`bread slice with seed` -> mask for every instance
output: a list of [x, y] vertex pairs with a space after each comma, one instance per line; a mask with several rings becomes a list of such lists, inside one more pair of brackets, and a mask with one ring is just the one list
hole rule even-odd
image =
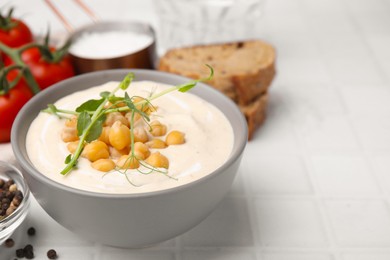
[[193, 46], [178, 48], [170, 50], [160, 58], [158, 68], [159, 70], [173, 73], [196, 79], [207, 77], [209, 73], [209, 69], [204, 64], [208, 64], [214, 68], [214, 78], [206, 83], [219, 90], [236, 102], [248, 121], [249, 135], [251, 139], [255, 130], [264, 122], [265, 112], [268, 96], [267, 91], [275, 75], [275, 59], [276, 54], [273, 46], [261, 40], [249, 40], [249, 41]]

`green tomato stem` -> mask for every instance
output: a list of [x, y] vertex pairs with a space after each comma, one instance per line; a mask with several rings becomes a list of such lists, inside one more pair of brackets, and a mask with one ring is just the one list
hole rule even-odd
[[22, 52], [26, 50], [27, 49], [38, 46], [38, 44], [36, 43], [32, 43], [24, 45], [18, 48], [12, 48], [0, 42], [0, 50], [2, 51], [13, 60], [14, 63], [22, 68], [23, 74], [27, 82], [30, 89], [33, 93], [34, 95], [38, 93], [41, 90], [38, 84], [32, 74], [30, 69], [29, 68], [23, 61], [21, 57]]

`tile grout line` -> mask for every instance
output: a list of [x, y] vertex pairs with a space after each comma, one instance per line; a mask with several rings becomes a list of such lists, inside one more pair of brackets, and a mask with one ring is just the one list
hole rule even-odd
[[301, 148], [302, 157], [300, 158], [303, 164], [307, 177], [309, 180], [313, 189], [313, 199], [315, 202], [317, 210], [321, 219], [321, 223], [322, 229], [325, 233], [326, 241], [329, 243], [328, 248], [332, 253], [336, 260], [341, 258], [339, 254], [337, 245], [336, 244], [336, 236], [332, 228], [329, 217], [326, 212], [326, 208], [323, 196], [321, 196], [321, 190], [319, 186], [317, 178], [312, 174], [315, 170], [312, 165], [311, 160], [306, 150], [307, 148], [308, 150], [305, 140], [303, 140], [297, 130], [294, 126], [294, 134], [304, 148]]
[[242, 178], [243, 187], [244, 191], [244, 195], [248, 211], [249, 218], [251, 229], [252, 227], [253, 247], [252, 245], [253, 250], [252, 250], [257, 260], [261, 260], [263, 257], [261, 256], [262, 252], [262, 247], [264, 244], [261, 239], [260, 232], [260, 228], [259, 224], [257, 220], [257, 215], [255, 211], [255, 203], [256, 199], [253, 195], [251, 196], [252, 192], [251, 187], [248, 182], [248, 178]]
[[[388, 193], [382, 184], [384, 180], [379, 175], [373, 165], [372, 157], [370, 153], [366, 150], [359, 137], [353, 125], [353, 120], [350, 113], [346, 113], [346, 118], [351, 128], [355, 138], [357, 141], [359, 147], [363, 154], [366, 163], [369, 168], [371, 174], [377, 187], [380, 191], [383, 196], [382, 201], [383, 199], [389, 213], [390, 209], [389, 194]], [[343, 7], [346, 11], [345, 12], [347, 16], [356, 30], [360, 39], [373, 57], [375, 63], [380, 69], [379, 71], [381, 75], [385, 79], [385, 83], [390, 82], [386, 75], [381, 68], [382, 68], [372, 50], [370, 44], [366, 42], [366, 37], [363, 36], [364, 34], [361, 29], [356, 22], [356, 18], [348, 10], [347, 4], [342, 0]], [[339, 94], [344, 103], [343, 95], [339, 93]]]
[[[374, 176], [373, 177], [377, 188], [379, 188], [381, 195], [368, 198], [366, 197], [363, 199], [386, 200], [387, 202], [388, 198], [383, 190], [383, 186], [379, 184], [378, 176], [376, 176], [375, 172], [372, 167], [372, 163], [368, 154], [363, 147], [360, 141], [351, 121], [350, 114], [345, 112], [345, 117], [348, 123], [351, 128], [354, 135], [356, 141], [360, 149], [360, 154], [363, 150], [363, 155], [369, 163], [370, 169]], [[337, 252], [337, 258], [343, 259], [342, 253], [346, 250], [351, 250], [355, 252], [361, 248], [351, 248], [339, 247], [335, 244], [332, 245], [332, 250], [336, 254]], [[332, 87], [338, 96], [345, 110], [345, 111], [349, 111], [346, 108], [344, 99], [340, 92], [332, 85]], [[327, 218], [329, 227], [330, 234], [335, 238], [336, 238], [331, 227], [331, 222], [330, 218], [326, 212], [325, 211], [325, 207], [323, 213], [325, 218]], [[343, 5], [343, 9], [349, 19], [353, 25], [356, 31], [357, 28], [356, 24], [351, 17], [349, 13], [346, 9], [345, 5]], [[377, 69], [381, 68], [376, 59], [374, 59]], [[373, 248], [368, 246], [367, 250], [372, 252]], [[370, 49], [368, 43], [364, 42], [367, 49]], [[360, 30], [357, 30], [358, 35], [362, 38]], [[329, 65], [326, 60], [322, 59], [325, 63], [328, 68]], [[380, 69], [382, 81], [384, 73]], [[335, 199], [350, 199], [348, 198], [332, 198]], [[324, 207], [324, 202], [322, 202], [322, 207]], [[326, 200], [326, 196], [322, 198]], [[385, 204], [389, 207], [388, 203]], [[354, 197], [353, 199], [359, 199]], [[330, 74], [332, 77], [334, 75]]]
[[[300, 131], [296, 128], [292, 122], [295, 137], [301, 145], [299, 146], [302, 157], [301, 159], [303, 162], [306, 173], [309, 180], [312, 186], [314, 195], [314, 200], [316, 203], [316, 207], [318, 212], [321, 219], [321, 225], [327, 241], [329, 243], [328, 246], [332, 256], [336, 260], [341, 260], [342, 258], [340, 252], [340, 250], [337, 246], [336, 239], [336, 235], [332, 227], [331, 220], [327, 213], [324, 199], [320, 196], [321, 190], [317, 179], [314, 173], [315, 169], [312, 165], [311, 157], [309, 156], [308, 147], [306, 141], [301, 135]], [[306, 22], [308, 19], [307, 14], [308, 12], [307, 7], [304, 2], [302, 6], [303, 14], [303, 18]], [[318, 40], [316, 34], [311, 34], [315, 36], [314, 37], [313, 41], [316, 45], [316, 49], [320, 51], [321, 48], [319, 47]], [[291, 113], [288, 113], [288, 117], [291, 122]], [[325, 62], [325, 65], [327, 65], [322, 56], [321, 62]], [[330, 83], [334, 82], [331, 79]], [[321, 58], [321, 52], [320, 55]]]

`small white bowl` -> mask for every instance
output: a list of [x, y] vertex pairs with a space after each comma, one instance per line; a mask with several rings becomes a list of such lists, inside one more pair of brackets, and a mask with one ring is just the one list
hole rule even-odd
[[10, 164], [2, 161], [0, 161], [0, 179], [6, 180], [13, 179], [16, 184], [18, 188], [23, 194], [23, 199], [21, 203], [14, 212], [0, 221], [0, 247], [6, 239], [8, 239], [21, 224], [24, 220], [28, 212], [29, 207], [30, 203], [30, 192], [27, 184], [21, 172], [17, 168]]

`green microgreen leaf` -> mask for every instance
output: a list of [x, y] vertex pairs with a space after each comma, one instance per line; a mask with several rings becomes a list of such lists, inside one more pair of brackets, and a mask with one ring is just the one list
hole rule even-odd
[[199, 79], [198, 80], [194, 80], [189, 82], [185, 84], [179, 85], [178, 87], [178, 91], [182, 92], [186, 92], [195, 87], [198, 82], [211, 80], [214, 74], [214, 70], [213, 69], [210, 65], [206, 64], [206, 66], [210, 69], [210, 73], [208, 77]]
[[96, 111], [99, 106], [105, 101], [105, 98], [103, 98], [98, 100], [92, 99], [87, 101], [82, 104], [78, 107], [76, 108], [76, 112], [81, 112], [79, 113], [86, 111]]
[[89, 129], [89, 131], [85, 139], [88, 142], [90, 142], [94, 140], [98, 139], [102, 132], [103, 126], [104, 120], [105, 122], [106, 117], [103, 113], [92, 125]]
[[108, 98], [108, 101], [112, 104], [118, 103], [124, 100], [124, 98], [122, 97], [112, 96]]
[[48, 104], [48, 110], [50, 110], [53, 114], [57, 113], [58, 109], [57, 108], [54, 104]]
[[193, 88], [194, 87], [195, 87], [197, 82], [196, 81], [192, 81], [184, 85], [179, 86], [179, 87], [178, 91], [182, 92], [186, 92]]
[[65, 159], [64, 163], [67, 164], [71, 161], [72, 155], [73, 154], [69, 154]]
[[133, 80], [135, 78], [134, 73], [128, 73], [122, 81], [119, 86], [121, 88], [119, 89], [125, 90], [127, 89]]
[[91, 123], [91, 116], [85, 111], [84, 111], [79, 114], [77, 122], [77, 132], [78, 136], [81, 136]]
[[52, 114], [58, 116], [56, 117], [60, 118], [62, 117], [58, 114], [58, 110], [57, 107], [53, 104], [48, 104], [48, 108], [47, 106], [46, 112], [48, 112]]
[[104, 98], [108, 98], [110, 94], [110, 92], [108, 91], [104, 91], [99, 94], [100, 96], [100, 97]]
[[129, 110], [136, 110], [136, 108], [133, 102], [127, 92], [125, 92], [124, 103], [125, 101], [126, 105], [131, 109]]

